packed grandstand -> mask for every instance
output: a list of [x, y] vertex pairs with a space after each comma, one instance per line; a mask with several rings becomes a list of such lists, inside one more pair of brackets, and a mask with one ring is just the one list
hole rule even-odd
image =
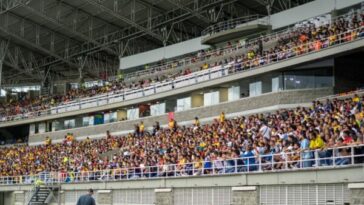
[[[343, 7], [340, 12], [321, 12], [319, 16], [287, 23], [283, 26], [271, 19], [260, 15], [251, 15], [212, 24], [198, 37], [226, 38], [206, 49], [201, 49], [171, 58], [141, 63], [124, 73], [101, 79], [93, 76], [92, 83], [85, 82], [81, 67], [78, 79], [68, 80], [66, 75], [59, 81], [64, 89], [56, 93], [55, 83], [51, 83], [52, 89], [45, 86], [50, 78], [43, 81], [41, 87], [47, 87], [46, 94], [23, 93], [13, 94], [8, 86], [0, 104], [0, 204], [7, 200], [1, 188], [13, 186], [22, 197], [18, 204], [51, 204], [51, 192], [58, 194], [58, 204], [74, 204], [76, 196], [71, 191], [94, 187], [98, 196], [113, 198], [109, 193], [129, 188], [129, 183], [142, 180], [146, 184], [154, 180], [165, 180], [159, 184], [132, 185], [134, 190], [140, 189], [140, 199], [148, 188], [157, 199], [159, 191], [175, 196], [174, 202], [167, 205], [180, 204], [177, 199], [191, 196], [184, 190], [181, 197], [169, 190], [187, 189], [212, 187], [213, 181], [208, 185], [186, 182], [191, 179], [235, 177], [237, 182], [215, 183], [212, 195], [227, 187], [229, 191], [221, 195], [221, 201], [194, 203], [190, 204], [236, 205], [249, 204], [248, 200], [262, 200], [268, 198], [269, 188], [287, 183], [293, 187], [298, 184], [314, 184], [316, 201], [308, 204], [327, 204], [347, 201], [350, 183], [360, 182], [355, 189], [363, 189], [362, 169], [364, 161], [364, 82], [362, 77], [364, 30], [364, 2], [349, 8]], [[102, 204], [152, 204], [165, 205], [160, 202], [127, 201], [118, 203], [123, 197], [98, 202]], [[234, 201], [234, 191], [251, 191], [254, 196], [241, 203]], [[272, 194], [272, 198], [279, 198], [279, 203], [271, 202], [265, 204], [289, 204], [289, 186], [283, 194]], [[331, 193], [342, 193], [341, 199], [331, 201], [329, 185], [344, 184], [342, 190], [335, 189]], [[237, 176], [255, 176], [272, 176], [274, 182], [266, 182], [264, 177], [252, 183]], [[301, 182], [294, 182], [296, 175], [283, 179], [284, 173], [297, 173], [303, 176]], [[277, 67], [260, 73], [239, 77], [238, 75], [264, 69], [272, 65]], [[319, 186], [325, 186], [325, 203], [321, 203], [319, 191]], [[163, 104], [158, 112], [151, 114], [151, 105]], [[91, 5], [103, 6], [103, 1], [85, 0]], [[10, 54], [1, 59], [2, 43], [0, 42], [0, 66], [3, 59], [14, 60]], [[178, 100], [188, 105], [186, 109], [177, 110]], [[158, 39], [154, 30], [145, 29], [146, 34]], [[340, 179], [325, 179], [322, 175], [334, 176], [336, 170]], [[249, 103], [246, 110], [239, 108], [238, 103]], [[189, 11], [182, 3], [175, 3], [181, 10]], [[47, 197], [40, 199], [42, 188], [46, 189]], [[304, 199], [304, 187], [300, 185], [300, 198]], [[174, 179], [185, 179], [186, 183], [167, 181]], [[190, 11], [196, 18], [203, 19], [203, 15]], [[305, 172], [315, 176], [314, 180], [304, 176]], [[150, 6], [148, 2], [138, 0], [140, 5]], [[129, 110], [136, 111], [133, 117], [129, 119]], [[238, 37], [228, 37], [235, 32], [241, 32]], [[110, 52], [109, 47], [100, 45], [105, 52]], [[283, 94], [270, 104], [270, 98]], [[26, 2], [13, 7], [28, 7]], [[196, 87], [210, 81], [212, 85]], [[48, 69], [49, 76], [57, 72]], [[62, 201], [68, 193], [68, 203]], [[350, 197], [355, 198], [357, 194], [352, 191]], [[287, 198], [285, 203], [281, 202], [283, 195]], [[3, 36], [0, 24], [0, 40]], [[288, 87], [291, 81], [296, 87]], [[119, 183], [109, 187], [107, 183]], [[292, 65], [283, 63], [292, 60]], [[153, 2], [151, 9], [159, 3]], [[361, 198], [356, 204], [364, 203]], [[307, 61], [293, 61], [302, 58]], [[72, 187], [74, 183], [82, 188]], [[150, 112], [142, 113], [141, 108]], [[85, 5], [72, 5], [81, 8]], [[157, 94], [166, 94], [159, 98]], [[327, 55], [320, 55], [327, 50]]]
[[[192, 126], [178, 126], [177, 121], [171, 120], [167, 128], [163, 128], [156, 124], [151, 131], [146, 131], [142, 122], [136, 126], [135, 132], [124, 136], [112, 136], [109, 132], [102, 140], [88, 139], [77, 142], [70, 132], [61, 143], [52, 144], [51, 139], [47, 138], [43, 145], [29, 147], [25, 145], [2, 148], [0, 152], [0, 163], [1, 183], [31, 183], [38, 174], [50, 174], [49, 178], [58, 182], [64, 182], [98, 180], [107, 180], [198, 175], [226, 174], [244, 172], [282, 170], [308, 168], [324, 166], [339, 166], [360, 164], [364, 163], [364, 147], [363, 143], [364, 133], [364, 98], [356, 95], [352, 98], [328, 100], [324, 102], [314, 101], [309, 108], [300, 107], [290, 110], [279, 110], [274, 113], [237, 117], [232, 119], [225, 119], [225, 114], [221, 113], [212, 123], [201, 125], [197, 116]], [[112, 150], [118, 150], [111, 158], [102, 154]]]

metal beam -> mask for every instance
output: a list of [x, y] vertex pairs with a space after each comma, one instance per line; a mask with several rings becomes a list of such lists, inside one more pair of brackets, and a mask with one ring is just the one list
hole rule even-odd
[[[269, 9], [273, 9], [277, 11], [281, 11], [281, 9], [280, 9], [274, 5], [275, 0], [253, 0], [256, 2], [262, 5], [267, 7], [268, 8], [269, 6]], [[269, 10], [268, 13], [270, 12]]]
[[0, 14], [8, 12], [12, 10], [13, 9], [17, 8], [24, 0], [0, 0]]
[[[210, 19], [206, 17], [199, 13], [199, 11], [198, 6], [196, 10], [190, 8], [186, 6], [181, 3], [181, 0], [168, 0], [169, 2], [173, 4], [179, 8], [189, 12], [190, 13], [201, 20], [205, 23], [209, 25], [212, 23]], [[198, 4], [198, 1], [197, 2]]]
[[5, 41], [1, 41], [0, 46], [0, 89], [2, 85], [3, 73], [3, 63], [9, 46], [9, 40]]
[[71, 34], [72, 37], [80, 39], [87, 42], [88, 43], [92, 43], [101, 46], [104, 50], [113, 55], [118, 55], [115, 51], [109, 48], [102, 47], [100, 43], [89, 37], [81, 33], [80, 33], [73, 29], [71, 29], [64, 25], [59, 21], [50, 17], [43, 12], [43, 13], [29, 6], [29, 4], [21, 4], [22, 7], [26, 9], [34, 15], [42, 18], [42, 19], [47, 21], [47, 22], [52, 24], [56, 26], [64, 31], [66, 31]]
[[161, 36], [142, 26], [131, 20], [121, 15], [113, 10], [109, 8], [108, 8], [97, 1], [93, 0], [83, 0], [85, 1], [99, 9], [120, 20], [136, 28], [141, 31], [142, 31], [151, 36], [163, 42], [163, 38], [161, 38]]

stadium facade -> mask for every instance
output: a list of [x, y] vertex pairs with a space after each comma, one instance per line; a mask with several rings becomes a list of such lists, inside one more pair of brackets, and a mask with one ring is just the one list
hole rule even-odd
[[[49, 49], [55, 53], [45, 64], [69, 61], [78, 69], [78, 73], [62, 70], [61, 66], [45, 72], [55, 73], [70, 72], [58, 81], [49, 81], [45, 78], [38, 93], [30, 90], [27, 95], [45, 94], [62, 96], [82, 86], [96, 87], [120, 78], [129, 88], [120, 89], [111, 82], [107, 92], [60, 102], [48, 101], [49, 107], [28, 109], [24, 112], [11, 114], [16, 107], [1, 113], [0, 134], [4, 143], [9, 143], [18, 138], [23, 139], [23, 145], [2, 145], [2, 149], [14, 146], [40, 146], [50, 139], [52, 143], [65, 143], [65, 139], [71, 132], [75, 140], [104, 139], [106, 134], [125, 136], [133, 132], [143, 120], [143, 129], [153, 130], [156, 122], [168, 129], [171, 118], [177, 121], [179, 126], [193, 126], [197, 116], [202, 125], [212, 123], [223, 112], [229, 119], [256, 114], [274, 113], [278, 110], [311, 106], [312, 101], [339, 100], [364, 96], [364, 92], [357, 89], [363, 86], [363, 61], [364, 35], [363, 24], [340, 30], [336, 38], [318, 36], [312, 41], [302, 40], [302, 44], [289, 45], [283, 41], [311, 26], [330, 29], [339, 20], [355, 24], [353, 16], [364, 16], [364, 3], [358, 0], [342, 1], [308, 1], [299, 6], [280, 10], [276, 8], [273, 15], [274, 2], [256, 0], [268, 8], [268, 16], [249, 15], [209, 24], [199, 37], [167, 46], [165, 39], [163, 48], [145, 48], [146, 52], [128, 56], [118, 55], [118, 63], [111, 65], [116, 59], [105, 57], [105, 66], [116, 67], [123, 72], [111, 71], [108, 81], [86, 80], [93, 75], [92, 70], [82, 76], [83, 65], [91, 66], [86, 57], [70, 58], [60, 58], [55, 45]], [[252, 165], [249, 157], [242, 164], [237, 158], [230, 166], [228, 162], [219, 170], [214, 162], [209, 172], [200, 171], [195, 167], [182, 173], [177, 164], [169, 164], [167, 168], [153, 167], [143, 168], [143, 175], [132, 168], [117, 173], [103, 170], [74, 173], [53, 173], [43, 170], [35, 176], [0, 176], [0, 204], [9, 205], [38, 204], [31, 201], [39, 194], [34, 185], [34, 177], [41, 179], [44, 200], [40, 204], [75, 204], [79, 196], [85, 194], [89, 188], [94, 188], [97, 204], [110, 205], [152, 205], [178, 205], [182, 204], [203, 205], [233, 205], [318, 204], [364, 204], [364, 171], [363, 162], [364, 154], [357, 151], [364, 148], [363, 143], [345, 147], [350, 153], [344, 157], [334, 155], [322, 157], [320, 150], [313, 150], [310, 160], [298, 159], [294, 165], [286, 158], [268, 167], [265, 156], [258, 156]], [[111, 10], [101, 1], [85, 0], [84, 4], [74, 5], [68, 1], [60, 2], [85, 12], [91, 6], [99, 7], [99, 12], [108, 12], [114, 18], [132, 25], [150, 38], [158, 39], [165, 31], [148, 29]], [[20, 1], [19, 5], [9, 3], [0, 11], [0, 15], [19, 16], [22, 11], [29, 12], [29, 21], [36, 22], [46, 18], [32, 8], [34, 1]], [[30, 43], [0, 26], [0, 39], [9, 39], [1, 47], [6, 48], [12, 43], [26, 47], [33, 47]], [[206, 16], [177, 1], [170, 0], [175, 6], [188, 12], [200, 21], [210, 21]], [[18, 86], [33, 84], [34, 71], [25, 71], [33, 80], [20, 79]], [[91, 38], [75, 31], [60, 32], [73, 38]], [[97, 41], [91, 44], [107, 54], [114, 51]], [[113, 149], [102, 153], [102, 157], [113, 158], [121, 149]], [[6, 54], [0, 63], [11, 68], [11, 54]], [[157, 78], [161, 76], [169, 76], [163, 80], [151, 81], [142, 85], [135, 85], [142, 81]], [[342, 147], [333, 147], [331, 153], [341, 153]], [[84, 51], [92, 56], [93, 49], [90, 44]], [[60, 28], [60, 22], [50, 22], [44, 25], [59, 24], [50, 29]], [[67, 77], [79, 75], [80, 79], [67, 81]], [[141, 5], [147, 5], [149, 1], [137, 0]], [[254, 57], [249, 57], [251, 50], [257, 50]], [[221, 2], [208, 1], [209, 3], [224, 6]], [[7, 91], [11, 90], [10, 84], [2, 87]], [[316, 165], [304, 167], [306, 161]], [[344, 158], [351, 162], [340, 164]], [[154, 2], [151, 7], [157, 7], [158, 2]], [[161, 56], [168, 59], [161, 63]], [[121, 50], [129, 50], [121, 44]], [[130, 19], [136, 18], [132, 11]], [[114, 7], [121, 2], [114, 1]], [[140, 42], [152, 40], [145, 38]]]

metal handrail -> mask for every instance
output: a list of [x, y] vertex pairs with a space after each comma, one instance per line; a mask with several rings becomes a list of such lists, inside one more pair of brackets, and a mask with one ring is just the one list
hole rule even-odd
[[[323, 149], [296, 151], [292, 151], [276, 154], [261, 154], [257, 153], [251, 157], [243, 157], [192, 162], [176, 164], [160, 164], [153, 166], [140, 166], [138, 167], [110, 169], [94, 171], [66, 172], [49, 172], [50, 180], [54, 183], [60, 184], [63, 183], [71, 183], [88, 182], [132, 180], [141, 179], [171, 178], [178, 177], [209, 176], [255, 173], [264, 173], [284, 171], [291, 171], [317, 169], [325, 168], [326, 169], [335, 169], [341, 167], [363, 166], [364, 162], [364, 144], [356, 144], [347, 146], [333, 147]], [[0, 184], [8, 185], [29, 184], [27, 180], [17, 180], [21, 177], [26, 179], [30, 176], [0, 176]], [[351, 154], [347, 155], [339, 154], [342, 149], [346, 149]], [[363, 150], [358, 152], [359, 148]]]
[[316, 98], [318, 99], [315, 99], [319, 101], [328, 99], [341, 98], [347, 98], [348, 96], [352, 96], [356, 95], [363, 96], [364, 94], [364, 89], [360, 89], [358, 90], [352, 91], [345, 93], [341, 93], [337, 94], [324, 97]]
[[[150, 89], [154, 90], [154, 94], [157, 93], [155, 87], [163, 85], [167, 86], [171, 86], [170, 91], [172, 89], [172, 85], [175, 84], [174, 81], [184, 78], [186, 76], [180, 76], [174, 80], [160, 83], [156, 83], [151, 87], [128, 91], [126, 90], [120, 91], [115, 95], [108, 93], [103, 95], [107, 96], [106, 100], [104, 97], [96, 96], [96, 97], [84, 100], [84, 99], [74, 102], [70, 102], [65, 105], [69, 107], [71, 106], [75, 109], [82, 109], [81, 103], [82, 105], [90, 101], [93, 101], [97, 104], [89, 106], [100, 106], [97, 102], [104, 100], [108, 102], [110, 98], [122, 97], [121, 101], [132, 99], [136, 98], [131, 98], [127, 99], [126, 96], [133, 94], [138, 93], [137, 97], [144, 97], [144, 89]], [[61, 105], [53, 108], [39, 111], [35, 112], [31, 112], [27, 113], [28, 117], [23, 115], [7, 116], [0, 119], [0, 122], [17, 120], [26, 119], [30, 117], [34, 117], [59, 113], [60, 110], [66, 108]], [[283, 59], [278, 59], [278, 58], [271, 62], [272, 58], [269, 57], [279, 53], [276, 53], [256, 59], [250, 60], [243, 62], [244, 63], [250, 65], [245, 71], [254, 68], [260, 67], [283, 60], [285, 60], [292, 57], [288, 57]], [[347, 41], [342, 42], [341, 35], [349, 32], [358, 31], [358, 35], [363, 28], [364, 28], [362, 25], [361, 27], [344, 32], [338, 35], [339, 38], [336, 41], [334, 45], [328, 45], [327, 47], [337, 46], [338, 45], [346, 42]], [[300, 47], [307, 47], [307, 50], [303, 53], [315, 52], [315, 50], [309, 50], [309, 46], [315, 42], [310, 42], [288, 49], [283, 52], [294, 52], [294, 50]], [[268, 62], [264, 62], [263, 64], [253, 65], [253, 61], [262, 61], [268, 60]], [[194, 78], [200, 75], [205, 71], [200, 71], [192, 73]], [[362, 36], [357, 35], [355, 40], [362, 38]], [[320, 41], [325, 41], [329, 38], [324, 38]], [[221, 69], [222, 70], [226, 69], [226, 67], [222, 66]], [[222, 75], [218, 77], [223, 77], [226, 75]], [[229, 49], [234, 50], [234, 47]], [[226, 71], [220, 71], [223, 73]], [[211, 81], [211, 78], [207, 79]], [[203, 82], [201, 81], [195, 81], [198, 82]], [[353, 39], [350, 41], [354, 41]], [[326, 48], [322, 48], [321, 50]], [[298, 54], [298, 56], [302, 54]], [[209, 71], [213, 69], [209, 69]], [[56, 110], [56, 112], [52, 111]], [[231, 64], [228, 65], [231, 66]], [[79, 107], [73, 107], [78, 106]]]

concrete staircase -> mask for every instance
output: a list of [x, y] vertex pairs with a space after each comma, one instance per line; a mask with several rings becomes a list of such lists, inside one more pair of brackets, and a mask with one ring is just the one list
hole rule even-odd
[[59, 187], [45, 186], [41, 186], [37, 192], [37, 189], [34, 189], [33, 193], [29, 202], [28, 205], [45, 205], [49, 204], [52, 199], [54, 190], [55, 191], [59, 191]]

